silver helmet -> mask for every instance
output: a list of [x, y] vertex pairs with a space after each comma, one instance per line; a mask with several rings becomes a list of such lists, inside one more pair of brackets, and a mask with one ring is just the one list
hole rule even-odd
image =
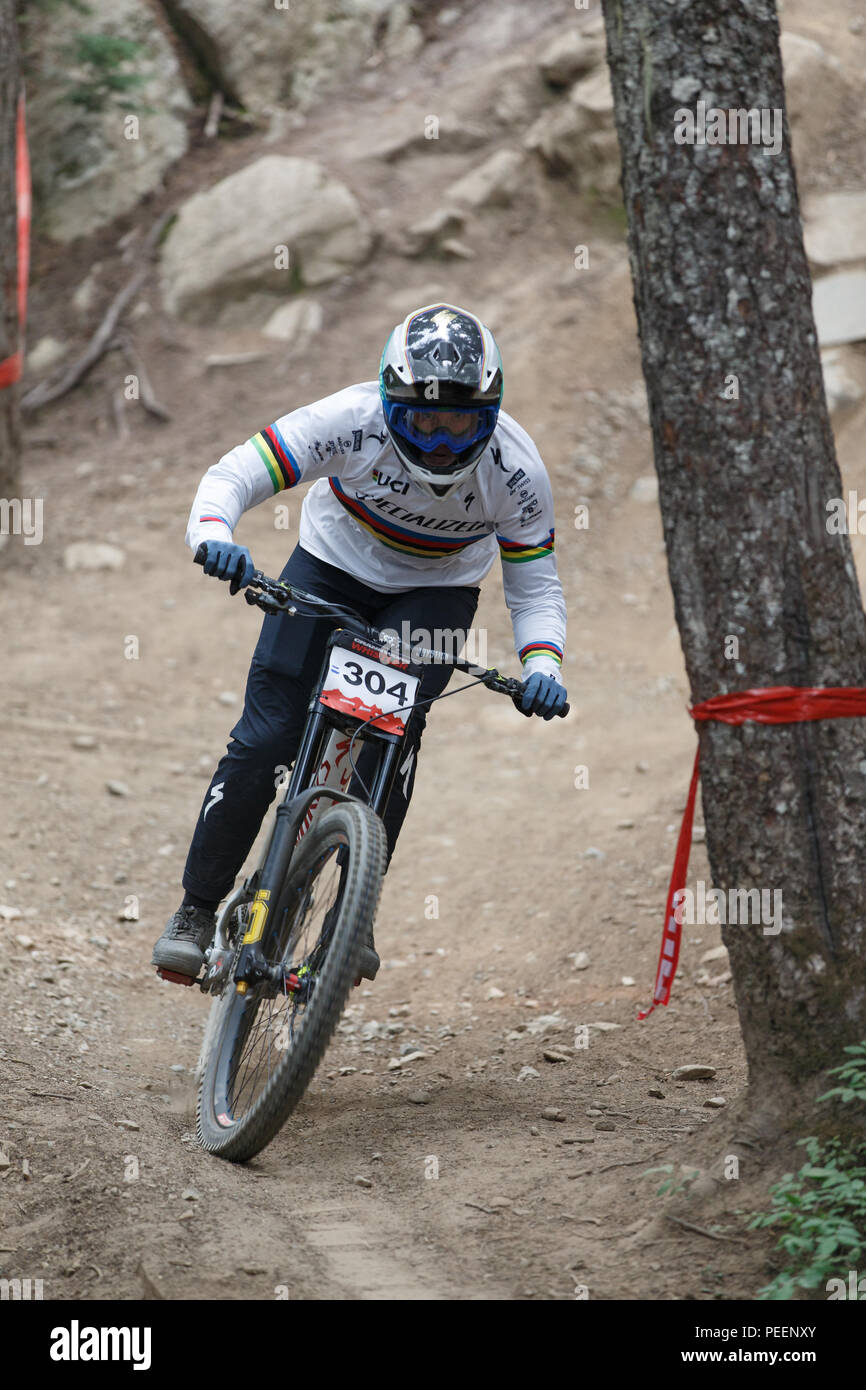
[[503, 391], [502, 362], [491, 331], [467, 310], [439, 302], [414, 311], [390, 334], [381, 358], [379, 378], [386, 427], [398, 455], [413, 480], [432, 497], [444, 498], [474, 472], [496, 428]]

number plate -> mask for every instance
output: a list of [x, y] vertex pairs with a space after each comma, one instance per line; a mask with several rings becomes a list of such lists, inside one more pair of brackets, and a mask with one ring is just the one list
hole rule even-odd
[[420, 678], [336, 645], [331, 651], [329, 667], [325, 677], [320, 702], [329, 707], [351, 715], [363, 721], [374, 720], [373, 726], [388, 732], [402, 734], [410, 707], [417, 695]]

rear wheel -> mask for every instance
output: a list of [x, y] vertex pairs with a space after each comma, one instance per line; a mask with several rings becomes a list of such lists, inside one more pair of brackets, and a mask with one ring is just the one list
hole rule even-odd
[[246, 1161], [265, 1147], [281, 1128], [304, 1093], [326, 1049], [358, 972], [359, 955], [372, 929], [386, 863], [386, 839], [381, 819], [362, 802], [340, 802], [316, 821], [295, 852], [262, 950], [269, 964], [280, 967], [281, 984], [254, 984], [242, 995], [230, 981], [215, 1007], [198, 1096], [197, 1132], [200, 1143], [208, 1151], [233, 1161]]

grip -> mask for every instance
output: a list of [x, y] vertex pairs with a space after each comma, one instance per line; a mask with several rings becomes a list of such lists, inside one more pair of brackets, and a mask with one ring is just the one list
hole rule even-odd
[[197, 548], [194, 557], [194, 563], [200, 565], [204, 565], [207, 554], [207, 546], [206, 542], [201, 542]]

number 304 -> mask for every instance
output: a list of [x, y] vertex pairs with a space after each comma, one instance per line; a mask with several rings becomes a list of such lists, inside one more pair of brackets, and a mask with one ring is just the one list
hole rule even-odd
[[347, 662], [344, 667], [346, 684], [359, 686], [363, 684], [371, 694], [380, 695], [385, 692], [393, 696], [399, 705], [403, 706], [407, 701], [406, 681], [402, 680], [388, 687], [383, 673], [377, 669], [365, 670], [356, 662]]

